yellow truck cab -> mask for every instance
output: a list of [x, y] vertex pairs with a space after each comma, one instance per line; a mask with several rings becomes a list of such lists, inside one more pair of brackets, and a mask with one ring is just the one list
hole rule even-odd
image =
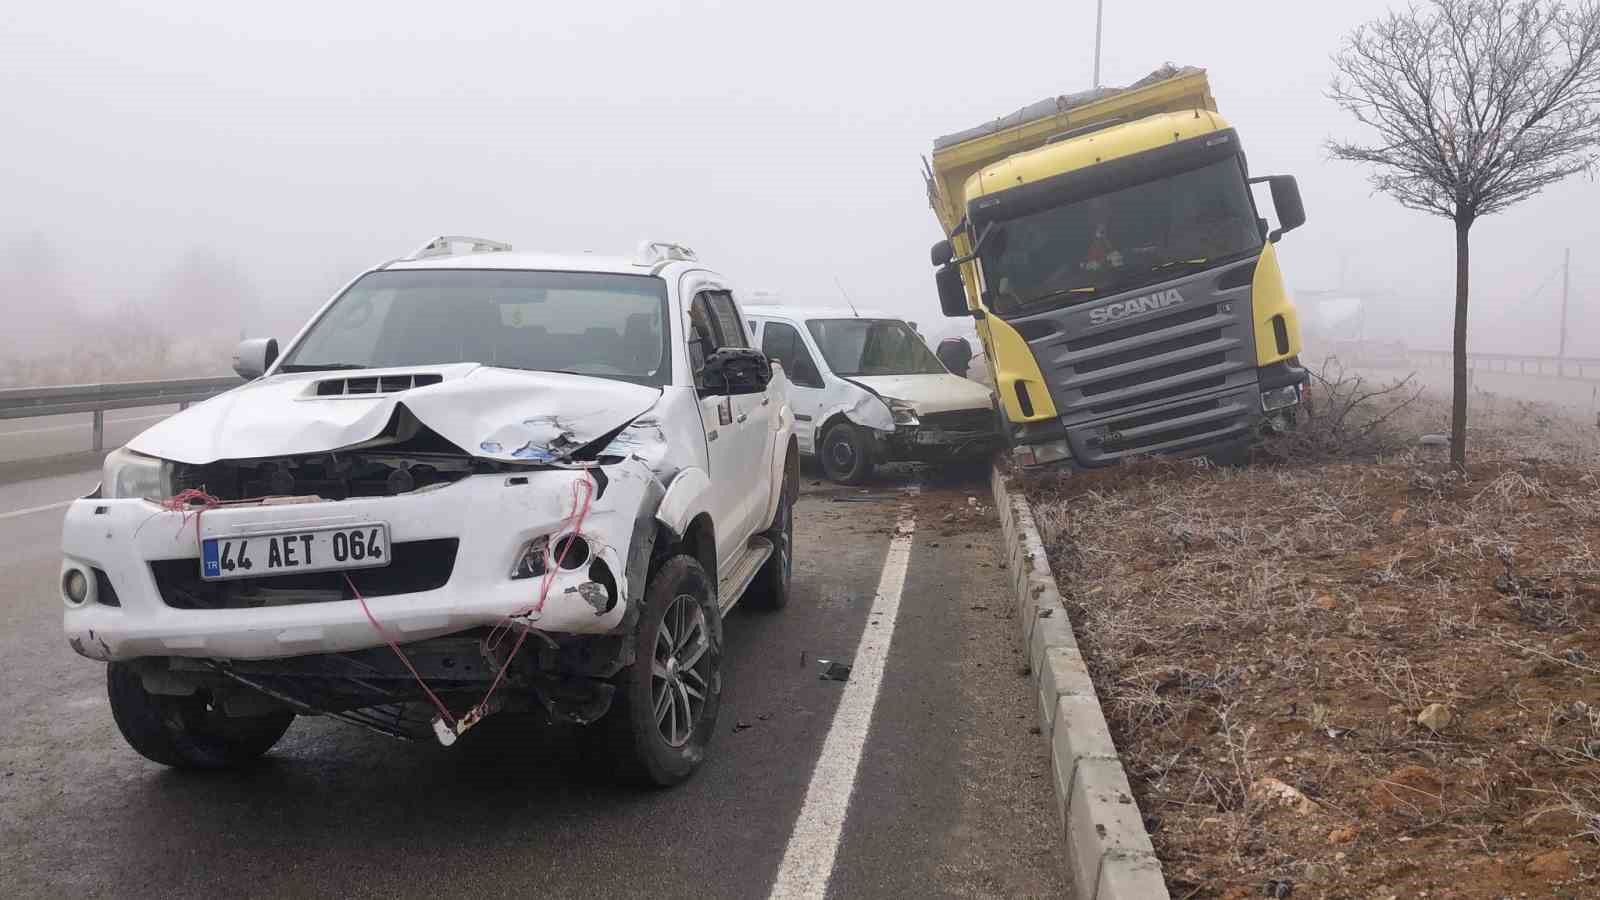
[[[932, 162], [924, 164], [930, 202], [947, 236], [931, 249], [941, 304], [946, 316], [972, 316], [984, 347], [1015, 460], [1025, 465], [1052, 463], [1095, 468], [1138, 453], [1240, 457], [1261, 428], [1289, 426], [1309, 376], [1299, 363], [1300, 327], [1273, 249], [1280, 236], [1306, 220], [1296, 182], [1291, 176], [1250, 177], [1237, 132], [1218, 114], [1204, 70], [1166, 67], [1126, 89], [1102, 89], [1042, 101], [1001, 119], [935, 140]], [[1268, 183], [1279, 224], [1275, 230], [1258, 214], [1249, 184]]]

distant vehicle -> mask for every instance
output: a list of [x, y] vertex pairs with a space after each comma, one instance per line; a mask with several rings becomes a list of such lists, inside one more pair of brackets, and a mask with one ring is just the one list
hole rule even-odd
[[899, 460], [954, 461], [982, 459], [1001, 445], [991, 392], [984, 386], [950, 373], [904, 319], [854, 310], [761, 305], [747, 307], [745, 311], [767, 357], [784, 368], [801, 453], [816, 456], [831, 481], [854, 485], [868, 479], [877, 463]]
[[[1014, 458], [1023, 465], [1105, 466], [1133, 454], [1238, 456], [1260, 427], [1289, 424], [1309, 376], [1300, 363], [1301, 331], [1273, 249], [1280, 236], [1306, 220], [1296, 181], [1290, 176], [1250, 177], [1238, 135], [1219, 115], [1203, 69], [1166, 67], [1127, 89], [1104, 88], [1048, 99], [971, 129], [938, 138], [925, 172], [930, 202], [947, 236], [931, 249], [942, 310], [949, 317], [973, 317], [993, 377]], [[1271, 230], [1257, 211], [1250, 184], [1268, 183], [1279, 226]]]
[[681, 781], [701, 765], [721, 702], [721, 619], [740, 599], [769, 608], [784, 607], [789, 593], [799, 456], [786, 387], [753, 344], [729, 284], [680, 245], [647, 242], [633, 259], [532, 255], [479, 238], [440, 237], [410, 256], [363, 273], [320, 310], [281, 354], [269, 339], [241, 343], [234, 366], [250, 382], [157, 424], [106, 458], [101, 487], [66, 512], [60, 582], [67, 642], [81, 655], [106, 662], [111, 713], [127, 741], [145, 757], [170, 766], [222, 769], [267, 753], [298, 715], [328, 715], [401, 737], [436, 737], [447, 745], [482, 716], [502, 709], [541, 710], [552, 719], [599, 728], [625, 775], [661, 786]]

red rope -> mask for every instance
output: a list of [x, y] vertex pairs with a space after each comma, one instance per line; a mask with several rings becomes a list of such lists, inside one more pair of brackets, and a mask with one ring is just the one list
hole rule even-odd
[[[506, 658], [481, 701], [457, 721], [443, 702], [435, 695], [404, 653], [375, 617], [347, 573], [345, 578], [372, 626], [404, 664], [439, 713], [442, 719], [458, 736], [487, 714], [489, 703], [531, 631], [530, 627], [522, 627]], [[506, 633], [516, 624], [514, 620], [518, 617], [542, 611], [556, 573], [571, 550], [571, 543], [564, 546], [561, 558], [547, 561], [546, 571], [541, 581], [538, 599], [530, 607], [506, 617], [484, 639], [483, 648], [491, 654], [503, 641]], [[578, 532], [591, 509], [595, 486], [592, 476], [586, 472], [584, 480], [573, 483], [573, 511], [564, 523], [560, 534], [574, 534]]]

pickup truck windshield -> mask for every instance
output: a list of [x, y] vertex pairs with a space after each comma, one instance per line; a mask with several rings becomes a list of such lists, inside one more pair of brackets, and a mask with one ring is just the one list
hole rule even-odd
[[666, 283], [657, 277], [624, 274], [506, 270], [439, 269], [372, 272], [356, 282], [315, 321], [304, 338], [289, 353], [279, 371], [396, 367], [472, 362], [493, 366], [599, 376], [652, 386], [669, 383]]
[[1239, 161], [1229, 158], [1198, 168], [994, 224], [980, 256], [993, 310], [1002, 314], [1029, 313], [1080, 302], [1170, 279], [1260, 250], [1263, 239]]
[[815, 319], [806, 321], [807, 327], [833, 373], [842, 377], [915, 374], [944, 374], [948, 372], [916, 333], [901, 320], [851, 318], [847, 319]]

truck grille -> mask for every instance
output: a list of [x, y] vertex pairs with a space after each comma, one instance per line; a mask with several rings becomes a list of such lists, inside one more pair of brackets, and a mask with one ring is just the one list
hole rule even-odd
[[345, 572], [334, 571], [247, 578], [222, 581], [206, 581], [201, 578], [198, 558], [155, 560], [149, 566], [164, 603], [171, 608], [188, 610], [257, 608], [354, 599], [346, 574], [365, 598], [433, 590], [444, 586], [450, 579], [459, 543], [455, 538], [393, 543], [390, 566]]

